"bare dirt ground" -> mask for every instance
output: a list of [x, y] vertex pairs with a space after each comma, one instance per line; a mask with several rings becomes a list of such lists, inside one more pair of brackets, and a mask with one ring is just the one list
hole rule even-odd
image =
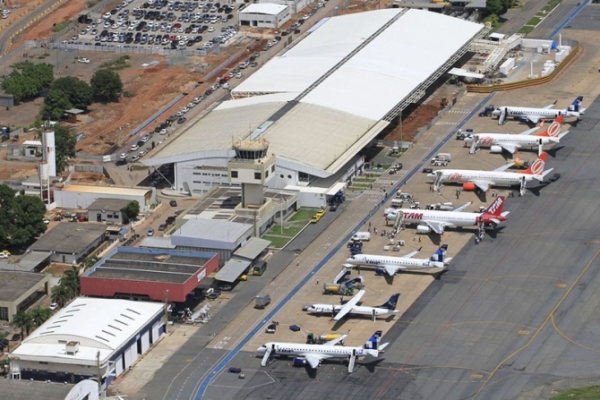
[[5, 28], [14, 23], [28, 13], [36, 9], [42, 2], [42, 0], [6, 0], [2, 5], [1, 9], [8, 9], [12, 10], [7, 19], [0, 19], [0, 30]]
[[80, 12], [87, 9], [86, 0], [70, 0], [61, 6], [44, 18], [26, 30], [26, 31], [15, 43], [14, 47], [19, 46], [24, 40], [42, 40], [48, 38], [54, 34], [52, 30], [54, 24], [57, 24], [66, 20], [75, 20]]

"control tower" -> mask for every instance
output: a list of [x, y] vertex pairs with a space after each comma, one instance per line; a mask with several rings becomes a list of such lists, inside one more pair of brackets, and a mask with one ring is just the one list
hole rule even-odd
[[236, 157], [228, 162], [228, 170], [229, 182], [233, 184], [240, 184], [242, 188], [242, 199], [241, 208], [248, 209], [259, 209], [265, 204], [264, 189], [268, 182], [275, 174], [275, 164], [276, 158], [274, 154], [268, 154], [269, 142], [265, 139], [248, 139], [236, 141], [233, 145]]

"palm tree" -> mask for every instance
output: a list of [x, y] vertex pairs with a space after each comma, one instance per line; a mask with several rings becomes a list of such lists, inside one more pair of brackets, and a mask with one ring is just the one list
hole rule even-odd
[[62, 282], [53, 288], [51, 297], [52, 301], [58, 304], [62, 308], [68, 303], [71, 298], [69, 290]]
[[48, 308], [39, 306], [38, 307], [34, 309], [30, 312], [33, 322], [36, 327], [40, 326], [52, 316], [52, 312], [53, 311]]
[[30, 331], [34, 326], [33, 318], [31, 313], [24, 311], [20, 311], [14, 315], [11, 324], [16, 328], [20, 329], [21, 333], [21, 338], [25, 338], [24, 333], [25, 331], [28, 336]]
[[71, 299], [79, 295], [79, 273], [77, 267], [73, 266], [71, 269], [64, 272], [60, 285], [64, 285], [68, 292]]

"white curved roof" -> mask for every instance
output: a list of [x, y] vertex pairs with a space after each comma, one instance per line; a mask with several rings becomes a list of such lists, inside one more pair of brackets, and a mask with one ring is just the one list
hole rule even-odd
[[[96, 356], [99, 351], [101, 361], [110, 355], [138, 333], [151, 319], [163, 312], [163, 305], [159, 303], [143, 302], [113, 299], [85, 298], [78, 298], [62, 309], [32, 333], [10, 354], [23, 359], [70, 363], [76, 361], [81, 363], [96, 362]], [[74, 355], [67, 355], [66, 350], [66, 342], [79, 342], [79, 351]]]

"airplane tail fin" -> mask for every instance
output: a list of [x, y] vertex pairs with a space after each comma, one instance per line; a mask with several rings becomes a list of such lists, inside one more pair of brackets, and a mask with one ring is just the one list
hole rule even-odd
[[544, 170], [548, 154], [544, 151], [529, 167], [528, 169], [522, 172], [523, 174], [536, 175], [540, 175]]
[[493, 217], [501, 216], [503, 207], [504, 206], [505, 198], [504, 196], [500, 196], [496, 198], [496, 199], [484, 212], [485, 217], [486, 216]]
[[400, 293], [395, 293], [397, 294], [392, 295], [388, 301], [382, 305], [378, 306], [378, 308], [382, 308], [390, 310], [395, 310], [398, 299], [400, 295]]
[[[386, 346], [387, 348], [388, 343], [387, 343], [380, 345], [380, 343], [381, 337], [383, 333], [380, 329], [372, 335], [364, 345], [363, 348], [367, 350], [368, 354], [372, 355], [377, 356], [378, 351], [382, 351]], [[373, 354], [368, 350], [372, 350], [374, 354]]]
[[582, 107], [583, 97], [584, 96], [578, 96], [572, 103], [568, 108], [568, 111], [577, 112], [580, 114], [584, 114], [584, 113], [586, 109]]
[[558, 137], [563, 124], [564, 116], [561, 114], [549, 125], [547, 129], [546, 129], [542, 132], [535, 134], [531, 135], [533, 136], [542, 137], [547, 137], [554, 138]]
[[445, 261], [445, 256], [447, 252], [448, 246], [447, 244], [444, 244], [431, 256], [430, 261], [444, 263]]

